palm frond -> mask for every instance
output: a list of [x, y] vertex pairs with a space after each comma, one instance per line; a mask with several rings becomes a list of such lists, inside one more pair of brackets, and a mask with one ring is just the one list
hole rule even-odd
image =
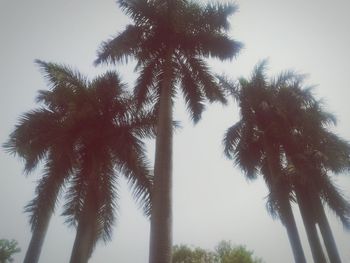
[[326, 202], [329, 208], [334, 211], [335, 215], [338, 216], [341, 221], [346, 228], [350, 230], [350, 204], [349, 200], [346, 199], [343, 193], [332, 181], [330, 177], [324, 175], [323, 180], [324, 180], [323, 184], [323, 188], [321, 194], [322, 199]]
[[51, 87], [53, 89], [60, 87], [65, 87], [73, 89], [84, 89], [87, 85], [88, 81], [85, 76], [84, 76], [76, 70], [73, 69], [67, 66], [54, 63], [50, 63], [39, 60], [35, 61], [43, 72], [45, 77], [48, 81], [48, 83]]
[[69, 177], [72, 172], [73, 166], [70, 158], [68, 154], [61, 154], [57, 157], [55, 153], [50, 152], [48, 159], [45, 165], [44, 174], [40, 180], [36, 188], [36, 194], [35, 198], [28, 203], [25, 207], [25, 212], [30, 214], [30, 224], [33, 231], [45, 218], [53, 213], [60, 195], [61, 189], [64, 188], [65, 184]]
[[242, 131], [244, 124], [242, 120], [239, 121], [228, 129], [225, 134], [223, 140], [224, 152], [227, 158], [232, 159], [233, 159], [237, 145], [238, 145], [241, 138], [242, 132]]
[[68, 187], [64, 197], [65, 201], [63, 208], [62, 216], [66, 217], [65, 222], [70, 226], [77, 226], [80, 217], [83, 210], [84, 200], [86, 199], [87, 191], [87, 183], [80, 169], [75, 171], [71, 179], [70, 179]]
[[150, 25], [155, 24], [158, 22], [159, 18], [156, 11], [159, 6], [158, 7], [157, 1], [151, 0], [140, 0], [136, 1], [132, 0], [119, 0], [117, 1], [120, 7], [125, 13], [127, 15], [134, 21], [136, 25], [146, 25], [144, 24]]
[[205, 32], [191, 35], [185, 35], [178, 39], [182, 41], [179, 44], [181, 49], [189, 52], [199, 56], [210, 57], [216, 58], [222, 60], [228, 59], [232, 59], [237, 56], [239, 52], [242, 48], [243, 44], [230, 38], [224, 33], [215, 33], [209, 34]]
[[207, 64], [204, 60], [197, 57], [187, 57], [187, 61], [186, 61], [190, 68], [190, 71], [195, 78], [196, 78], [197, 82], [201, 84], [201, 88], [204, 93], [206, 98], [211, 102], [218, 101], [224, 104], [228, 103], [227, 102], [224, 91], [211, 73]]
[[201, 116], [202, 113], [205, 107], [204, 104], [204, 95], [201, 88], [200, 83], [194, 77], [192, 73], [188, 67], [187, 68], [185, 64], [182, 64], [182, 68], [181, 71], [182, 75], [181, 80], [181, 88], [187, 107], [187, 108], [190, 113], [191, 118], [194, 123], [196, 123], [200, 120]]
[[239, 92], [240, 87], [239, 86], [239, 82], [228, 79], [228, 77], [224, 75], [216, 75], [217, 80], [218, 78], [219, 84], [222, 88], [224, 90], [230, 94], [237, 102], [239, 102], [240, 90]]
[[102, 43], [97, 53], [97, 58], [94, 63], [97, 65], [103, 63], [110, 63], [114, 64], [118, 62], [128, 62], [128, 58], [133, 57], [140, 51], [140, 44], [143, 40], [143, 36], [145, 32], [145, 28], [138, 26], [132, 25], [128, 25], [124, 31], [115, 37]]
[[136, 138], [130, 138], [126, 142], [124, 137], [124, 143], [129, 146], [121, 151], [115, 152], [115, 154], [118, 158], [116, 159], [117, 167], [120, 171], [128, 180], [132, 190], [134, 198], [138, 202], [140, 206], [144, 211], [145, 215], [150, 216], [151, 202], [152, 174], [147, 159], [143, 152], [144, 152], [144, 146], [142, 142]]
[[46, 109], [43, 108], [34, 110], [24, 114], [20, 119], [14, 130], [10, 135], [9, 139], [3, 146], [7, 152], [17, 155], [25, 160], [25, 172], [28, 173], [32, 171], [37, 165], [39, 161], [44, 159], [50, 147], [56, 140], [60, 133], [59, 127], [58, 116], [54, 113]]
[[156, 74], [157, 70], [159, 67], [159, 61], [158, 57], [154, 57], [156, 58], [150, 60], [146, 62], [145, 63], [140, 71], [139, 76], [138, 76], [134, 90], [134, 95], [136, 100], [139, 107], [144, 104], [147, 104], [148, 100], [151, 96], [152, 90], [156, 84], [157, 75]]
[[238, 10], [238, 6], [232, 3], [210, 3], [208, 4], [207, 4], [201, 16], [200, 15], [201, 20], [199, 24], [203, 24], [207, 25], [213, 30], [223, 30], [228, 31], [230, 27], [230, 25], [228, 21], [228, 17], [232, 15]]

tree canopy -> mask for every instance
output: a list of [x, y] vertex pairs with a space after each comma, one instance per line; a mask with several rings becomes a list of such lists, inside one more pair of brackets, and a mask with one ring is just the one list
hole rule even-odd
[[187, 245], [175, 245], [173, 248], [173, 256], [172, 263], [263, 263], [262, 259], [255, 256], [254, 255], [253, 251], [248, 250], [245, 246], [240, 245], [236, 246], [229, 241], [222, 241], [217, 244], [214, 250], [203, 249], [199, 247], [194, 247]]
[[18, 242], [15, 240], [0, 239], [0, 263], [14, 262], [12, 261], [14, 260], [12, 256], [15, 254], [20, 252], [21, 250], [18, 246]]

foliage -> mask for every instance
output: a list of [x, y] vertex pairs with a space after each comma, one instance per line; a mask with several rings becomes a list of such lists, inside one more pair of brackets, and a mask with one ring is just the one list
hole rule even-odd
[[215, 249], [218, 259], [218, 263], [263, 263], [262, 259], [258, 258], [255, 258], [252, 251], [247, 250], [245, 246], [239, 245], [241, 246], [233, 246], [231, 242], [227, 241], [221, 241], [217, 246]]
[[242, 45], [228, 36], [229, 24], [228, 17], [235, 12], [236, 6], [229, 3], [224, 4], [212, 3], [204, 5], [197, 1], [182, 0], [178, 1], [166, 0], [118, 0], [119, 7], [131, 18], [132, 22], [126, 29], [115, 37], [104, 42], [99, 49], [96, 64], [105, 63], [115, 64], [121, 62], [128, 62], [128, 59], [135, 59], [137, 63], [136, 69], [139, 74], [134, 91], [135, 98], [139, 105], [150, 105], [158, 115], [155, 162], [154, 168], [155, 174], [152, 201], [150, 261], [155, 262], [170, 263], [172, 240], [171, 236], [172, 208], [171, 198], [172, 156], [172, 131], [171, 127], [173, 104], [176, 94], [181, 92], [185, 100], [188, 111], [194, 123], [199, 121], [204, 110], [207, 102], [226, 102], [224, 91], [211, 72], [205, 58], [211, 57], [223, 60], [234, 58], [238, 53]]
[[[350, 204], [329, 178], [329, 171], [337, 173], [350, 169], [350, 144], [331, 131], [330, 126], [336, 123], [335, 116], [324, 110], [322, 102], [316, 99], [311, 92], [311, 88], [304, 85], [304, 76], [291, 71], [283, 72], [273, 79], [268, 79], [265, 72], [266, 61], [257, 65], [250, 79], [240, 78], [238, 85], [229, 84], [224, 78], [220, 79], [230, 88], [231, 94], [237, 99], [240, 109], [241, 120], [229, 128], [224, 138], [225, 152], [226, 156], [240, 166], [249, 179], [254, 179], [258, 174], [262, 175], [269, 189], [267, 208], [274, 217], [279, 217], [284, 224], [289, 229], [288, 233], [296, 236], [295, 240], [299, 239], [289, 202], [298, 201], [300, 206], [310, 202], [308, 219], [315, 225], [317, 214], [322, 214], [323, 206], [319, 206], [322, 211], [315, 211], [316, 204], [324, 201], [336, 214], [341, 220], [344, 226], [349, 227], [350, 219]], [[301, 255], [301, 244], [298, 240], [299, 244], [290, 242], [294, 248], [300, 247], [299, 252], [295, 256]], [[306, 198], [301, 199], [302, 193]]]
[[19, 253], [21, 250], [18, 246], [18, 242], [14, 240], [1, 239], [0, 242], [0, 263], [13, 262], [13, 258], [12, 257], [15, 253]]
[[197, 247], [193, 248], [187, 245], [175, 245], [173, 248], [173, 257], [172, 262], [175, 263], [263, 263], [262, 259], [254, 257], [253, 252], [246, 249], [245, 246], [234, 246], [231, 242], [227, 241], [222, 241], [215, 247], [214, 251], [207, 250]]
[[[117, 216], [118, 204], [118, 181], [121, 176], [125, 176], [129, 183], [135, 198], [148, 216], [150, 212], [150, 190], [152, 182], [151, 170], [145, 154], [145, 146], [141, 139], [146, 136], [154, 136], [154, 128], [155, 118], [152, 112], [138, 109], [117, 74], [113, 72], [108, 72], [90, 81], [78, 72], [66, 66], [56, 64], [37, 61], [49, 83], [51, 89], [39, 92], [37, 100], [42, 106], [23, 115], [11, 135], [9, 140], [4, 146], [9, 152], [19, 156], [25, 161], [25, 172], [30, 173], [42, 160], [44, 167], [44, 172], [36, 189], [36, 197], [27, 205], [26, 210], [30, 215], [30, 222], [33, 230], [42, 224], [48, 214], [53, 212], [62, 191], [66, 189], [64, 212], [68, 223], [75, 225], [85, 219], [89, 221], [90, 228], [94, 230], [92, 244], [100, 239], [107, 241], [111, 239], [112, 227]], [[85, 216], [88, 210], [89, 216]]]
[[173, 248], [173, 255], [172, 262], [175, 263], [194, 263], [211, 262], [215, 262], [215, 257], [214, 253], [208, 251], [198, 247], [192, 248], [186, 245], [175, 245]]
[[133, 20], [133, 24], [128, 25], [124, 31], [113, 38], [103, 42], [98, 52], [96, 64], [105, 63], [115, 64], [121, 62], [127, 62], [131, 58], [136, 59], [138, 63], [136, 69], [139, 74], [134, 91], [135, 97], [139, 103], [149, 102], [151, 96], [155, 109], [159, 109], [160, 97], [160, 92], [165, 81], [171, 85], [171, 97], [174, 98], [178, 88], [182, 93], [192, 120], [198, 122], [205, 107], [204, 102], [226, 102], [222, 87], [218, 83], [209, 68], [204, 58], [211, 57], [221, 59], [231, 59], [236, 56], [241, 48], [242, 44], [230, 38], [227, 33], [229, 28], [228, 17], [236, 11], [237, 7], [233, 4], [228, 3], [224, 4], [212, 3], [205, 5], [201, 4], [197, 1], [138, 0], [134, 1], [128, 0], [118, 0], [120, 8]]
[[[269, 80], [265, 74], [266, 61], [257, 65], [250, 79], [241, 78], [238, 85], [230, 84], [231, 88], [239, 104], [241, 116], [241, 120], [229, 128], [224, 139], [225, 155], [240, 166], [248, 178], [253, 179], [261, 172], [271, 191], [268, 197], [268, 209], [274, 216], [279, 216], [278, 188], [290, 192], [289, 199], [294, 201], [293, 186], [299, 183], [313, 187], [312, 191], [319, 192], [321, 197], [334, 209], [345, 225], [348, 225], [346, 211], [346, 201], [340, 194], [336, 195], [336, 188], [326, 174], [330, 171], [337, 173], [350, 168], [350, 146], [347, 142], [330, 131], [329, 126], [335, 124], [335, 117], [331, 114], [324, 110], [322, 102], [318, 100], [313, 96], [311, 88], [304, 85], [304, 76], [291, 71], [283, 72], [276, 77]], [[268, 155], [274, 153], [275, 166], [277, 167], [279, 178], [275, 178], [268, 163]], [[337, 204], [338, 208], [330, 202], [330, 194], [334, 197], [333, 204]]]

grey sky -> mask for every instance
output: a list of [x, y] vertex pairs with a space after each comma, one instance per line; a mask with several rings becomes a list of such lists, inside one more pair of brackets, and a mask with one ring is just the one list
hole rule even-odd
[[[174, 147], [174, 243], [185, 243], [212, 249], [218, 241], [225, 239], [237, 244], [245, 244], [268, 263], [293, 263], [293, 258], [285, 230], [279, 221], [273, 221], [266, 211], [264, 198], [267, 192], [262, 180], [247, 182], [239, 171], [223, 157], [221, 142], [225, 130], [238, 120], [238, 108], [231, 102], [226, 108], [219, 105], [209, 105], [200, 123], [194, 127], [190, 122], [180, 99], [175, 112], [176, 118], [182, 121], [183, 129], [176, 131]], [[309, 74], [309, 84], [318, 84], [314, 91], [318, 98], [324, 98], [328, 109], [337, 115], [339, 121], [336, 131], [346, 139], [350, 139], [349, 104], [350, 19], [349, 15], [350, 3], [346, 0], [327, 1], [323, 0], [296, 1], [278, 0], [237, 0], [241, 10], [231, 17], [232, 25], [231, 35], [246, 45], [236, 61], [223, 63], [211, 62], [214, 71], [236, 77], [249, 75], [254, 65], [261, 59], [270, 58], [269, 72], [273, 74], [290, 68]], [[59, 1], [37, 0], [22, 1], [14, 0], [0, 0], [0, 90], [0, 143], [4, 142], [22, 113], [35, 107], [34, 99], [38, 89], [46, 89], [43, 78], [33, 61], [39, 59], [71, 65], [90, 77], [107, 69], [102, 67], [96, 68], [92, 66], [99, 43], [123, 30], [128, 20], [120, 11], [113, 0], [63, 0]], [[24, 205], [33, 198], [35, 182], [40, 176], [39, 170], [26, 179], [22, 174], [23, 163], [0, 150], [0, 207], [1, 211], [0, 238], [13, 238], [19, 241], [22, 252], [15, 257], [17, 263], [22, 261], [30, 239], [30, 232], [27, 216], [22, 213]], [[106, 262], [141, 263], [147, 262], [149, 226], [132, 200], [124, 181], [121, 188], [121, 217], [115, 229], [112, 242], [97, 247], [90, 262]], [[58, 209], [51, 223], [40, 261], [54, 263], [68, 262], [74, 238], [74, 229], [69, 229], [64, 225]], [[330, 214], [331, 223], [343, 262], [350, 262], [350, 234], [344, 230], [338, 221]], [[350, 198], [350, 175], [342, 175], [334, 179]], [[311, 263], [311, 256], [298, 210], [295, 211], [305, 251]], [[135, 77], [132, 73], [132, 66], [117, 66], [125, 81], [131, 82]], [[153, 142], [149, 142], [150, 157], [153, 161]]]

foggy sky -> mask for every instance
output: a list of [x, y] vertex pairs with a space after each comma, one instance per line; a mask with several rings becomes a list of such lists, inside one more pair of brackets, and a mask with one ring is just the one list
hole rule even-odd
[[[194, 127], [191, 123], [180, 98], [176, 103], [175, 118], [181, 121], [183, 128], [176, 132], [174, 138], [174, 244], [184, 243], [211, 249], [221, 240], [230, 240], [236, 244], [243, 244], [268, 263], [293, 263], [293, 258], [285, 229], [280, 222], [271, 218], [265, 208], [266, 187], [261, 179], [247, 182], [241, 172], [223, 157], [221, 141], [225, 130], [238, 120], [238, 107], [232, 101], [228, 106], [208, 105], [200, 123]], [[213, 71], [226, 74], [234, 78], [241, 76], [248, 77], [256, 63], [261, 59], [269, 58], [269, 74], [273, 75], [282, 70], [292, 69], [309, 74], [308, 83], [318, 85], [313, 89], [317, 98], [323, 98], [328, 110], [338, 117], [337, 133], [346, 139], [350, 139], [349, 104], [350, 18], [348, 14], [350, 4], [345, 0], [330, 1], [242, 0], [236, 2], [240, 7], [239, 12], [232, 16], [230, 36], [244, 43], [245, 47], [235, 61], [225, 62], [210, 61]], [[38, 89], [46, 89], [46, 84], [37, 66], [33, 63], [34, 59], [62, 63], [75, 67], [91, 78], [104, 71], [108, 67], [95, 67], [91, 64], [96, 57], [96, 51], [100, 43], [122, 31], [128, 21], [113, 0], [63, 0], [59, 1], [41, 0], [20, 1], [16, 0], [0, 0], [0, 143], [5, 142], [21, 114], [37, 106], [34, 102]], [[23, 206], [33, 198], [36, 182], [40, 177], [40, 168], [28, 177], [22, 174], [23, 164], [19, 159], [5, 153], [0, 149], [0, 174], [0, 238], [16, 239], [23, 251], [15, 256], [15, 262], [22, 261], [31, 236], [27, 215], [23, 213]], [[120, 217], [114, 231], [112, 243], [97, 245], [90, 263], [102, 262], [145, 263], [148, 259], [149, 224], [133, 201], [125, 183], [121, 182]], [[60, 263], [68, 262], [76, 231], [63, 224], [64, 218], [59, 216], [61, 211], [60, 206], [50, 224], [40, 262]], [[344, 263], [350, 262], [350, 234], [344, 230], [339, 221], [330, 213], [329, 217], [337, 244]], [[114, 67], [131, 86], [135, 78], [132, 65], [119, 65]], [[312, 262], [311, 256], [298, 209], [294, 209], [308, 262]], [[350, 175], [341, 175], [333, 178], [350, 198]], [[148, 141], [149, 158], [153, 161], [154, 141]]]

